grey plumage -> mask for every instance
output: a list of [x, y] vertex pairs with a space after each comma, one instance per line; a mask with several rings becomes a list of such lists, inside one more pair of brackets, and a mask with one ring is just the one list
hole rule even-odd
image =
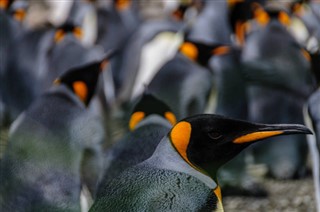
[[[311, 73], [309, 61], [303, 56], [302, 49], [286, 29], [280, 22], [272, 18], [269, 23], [264, 27], [251, 33], [248, 37], [243, 51], [242, 58], [245, 67], [244, 74], [249, 83], [247, 88], [249, 104], [249, 120], [257, 122], [261, 122], [272, 123], [276, 122], [285, 123], [303, 123], [302, 106], [314, 88], [315, 82]], [[268, 165], [270, 174], [277, 178], [291, 178], [295, 176], [302, 176], [305, 172], [305, 168], [307, 149], [305, 137], [297, 135], [284, 138], [273, 138], [269, 140], [284, 140], [281, 142], [274, 142], [268, 141], [255, 146], [253, 150], [255, 157], [257, 163], [264, 163]]]
[[148, 86], [149, 91], [153, 93], [157, 97], [165, 102], [172, 110], [176, 115], [178, 120], [184, 117], [204, 112], [208, 97], [212, 84], [212, 73], [207, 69], [195, 63], [178, 52], [175, 57], [166, 63], [158, 72]]

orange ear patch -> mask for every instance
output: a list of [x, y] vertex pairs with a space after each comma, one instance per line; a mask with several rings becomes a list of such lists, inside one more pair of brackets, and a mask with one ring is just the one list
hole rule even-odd
[[264, 26], [268, 24], [270, 20], [270, 18], [267, 12], [263, 10], [263, 9], [259, 7], [260, 8], [257, 8], [254, 12], [254, 19], [262, 26]]
[[176, 116], [171, 112], [165, 112], [165, 114], [164, 115], [167, 120], [173, 125], [175, 125], [177, 120], [176, 121]]
[[234, 6], [235, 4], [244, 2], [246, 0], [227, 0], [228, 7], [229, 6]]
[[14, 18], [18, 21], [22, 22], [24, 19], [26, 15], [26, 14], [25, 10], [19, 9], [20, 10], [16, 10], [14, 14]]
[[132, 132], [134, 129], [141, 120], [143, 120], [144, 116], [145, 118], [145, 113], [140, 111], [133, 113], [131, 116], [129, 123], [129, 128]]
[[186, 42], [182, 44], [180, 48], [180, 52], [190, 59], [194, 61], [197, 59], [199, 53], [197, 47], [193, 44], [189, 42]]
[[228, 46], [222, 46], [215, 48], [212, 52], [212, 54], [217, 56], [222, 55], [224, 55], [230, 52], [230, 47]]
[[9, 0], [0, 0], [0, 8], [3, 9], [7, 9], [9, 4]]
[[79, 27], [75, 27], [73, 31], [74, 36], [80, 40], [81, 40], [83, 36], [83, 32], [81, 28]]
[[108, 60], [103, 60], [100, 65], [100, 71], [103, 71], [107, 66], [109, 62]]
[[302, 53], [306, 60], [310, 62], [311, 61], [311, 57], [309, 53], [304, 49], [301, 49], [301, 53]]
[[283, 25], [288, 26], [290, 25], [291, 21], [291, 20], [289, 16], [286, 12], [281, 11], [280, 13], [279, 11], [278, 19]]
[[57, 30], [54, 37], [54, 41], [57, 43], [58, 43], [63, 40], [63, 39], [65, 35], [64, 31], [62, 29], [58, 29], [60, 30]]
[[185, 121], [182, 121], [175, 125], [171, 131], [170, 134], [171, 141], [173, 145], [182, 158], [190, 165], [196, 169], [197, 169], [189, 160], [187, 156], [187, 149], [190, 141], [191, 133], [192, 129], [191, 124]]
[[239, 137], [234, 140], [233, 139], [233, 143], [239, 144], [243, 143], [247, 143], [252, 142], [257, 140], [266, 138], [271, 137], [277, 135], [283, 134], [283, 131], [262, 131], [260, 132], [256, 132], [245, 135]]
[[125, 9], [129, 8], [130, 4], [131, 4], [131, 0], [116, 0], [116, 1], [115, 5], [118, 10], [121, 11], [125, 10]]
[[84, 82], [80, 81], [75, 81], [73, 84], [73, 88], [76, 95], [84, 102], [86, 101], [88, 94], [88, 90], [87, 86]]

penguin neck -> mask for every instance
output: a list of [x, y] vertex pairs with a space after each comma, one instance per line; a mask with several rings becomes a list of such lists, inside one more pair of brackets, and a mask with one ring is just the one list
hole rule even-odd
[[153, 114], [148, 116], [139, 123], [138, 124], [136, 127], [136, 129], [140, 128], [140, 127], [152, 124], [156, 124], [167, 127], [170, 129], [172, 126], [166, 119], [161, 116], [156, 114]]
[[214, 189], [218, 186], [217, 182], [215, 178], [216, 177], [212, 178], [196, 169], [193, 167], [180, 156], [176, 151], [172, 145], [168, 137], [166, 135], [160, 142], [151, 158], [149, 158], [150, 164], [154, 164], [153, 166], [158, 167], [156, 168], [166, 169], [170, 170], [184, 173], [192, 176], [195, 177], [201, 181], [209, 187], [209, 188]]
[[72, 102], [76, 105], [84, 109], [86, 108], [85, 104], [66, 86], [64, 85], [60, 85], [58, 86], [54, 86], [48, 91], [47, 95], [53, 95], [57, 96], [58, 95], [66, 100], [68, 100]]

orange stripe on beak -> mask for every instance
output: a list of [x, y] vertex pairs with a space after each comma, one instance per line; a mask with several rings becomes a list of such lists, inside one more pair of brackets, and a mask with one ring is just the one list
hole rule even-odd
[[266, 138], [271, 137], [277, 135], [283, 134], [285, 132], [281, 131], [262, 131], [260, 132], [255, 132], [241, 136], [232, 141], [234, 142], [233, 143], [239, 144], [243, 143], [247, 143], [255, 141]]

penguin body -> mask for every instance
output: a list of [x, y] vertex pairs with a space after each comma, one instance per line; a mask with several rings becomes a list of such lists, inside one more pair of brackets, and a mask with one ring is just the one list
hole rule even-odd
[[157, 97], [165, 102], [172, 110], [176, 115], [178, 120], [189, 115], [191, 115], [203, 112], [205, 108], [212, 84], [212, 75], [210, 71], [200, 66], [180, 53], [177, 53], [176, 56], [161, 67], [148, 86], [148, 89]]
[[3, 8], [0, 8], [0, 24], [2, 29], [0, 35], [0, 56], [1, 60], [0, 65], [0, 120], [0, 126], [2, 126], [10, 124], [10, 106], [8, 105], [7, 98], [6, 75], [11, 72], [10, 63], [11, 58], [15, 55], [18, 48], [20, 48], [16, 44], [18, 39], [24, 34], [26, 30], [23, 21], [25, 17], [28, 4], [23, 1], [17, 1], [13, 2], [11, 1], [7, 1], [7, 6]]
[[90, 211], [122, 210], [139, 211], [143, 210], [180, 211], [188, 210], [195, 211], [223, 211], [220, 188], [217, 183], [216, 175], [218, 168], [236, 155], [253, 142], [265, 138], [281, 134], [300, 133], [305, 134], [311, 132], [301, 125], [272, 125], [256, 124], [227, 118], [217, 115], [202, 114], [186, 118], [177, 123], [166, 136], [162, 139], [154, 153], [149, 159], [137, 165], [122, 172], [120, 176], [111, 181], [106, 188], [106, 195], [96, 200]]
[[[126, 133], [124, 137], [117, 141], [115, 145], [108, 151], [106, 160], [105, 161], [105, 173], [102, 182], [100, 183], [98, 197], [103, 196], [105, 191], [104, 187], [108, 184], [108, 182], [117, 177], [122, 171], [143, 161], [150, 157], [153, 153], [160, 141], [169, 131], [172, 126], [176, 121], [174, 114], [170, 110], [161, 100], [157, 99], [152, 94], [144, 94], [136, 105], [132, 113], [129, 123], [130, 132]], [[139, 116], [143, 116], [143, 120], [140, 120]]]
[[[76, 68], [61, 76], [54, 86], [47, 92], [33, 103], [28, 110], [21, 114], [11, 126], [8, 145], [1, 163], [0, 207], [5, 211], [55, 211], [59, 210], [80, 211], [80, 196], [81, 182], [84, 181], [93, 193], [102, 168], [101, 145], [103, 138], [103, 128], [97, 119], [87, 112], [86, 108], [93, 95], [99, 72], [100, 62]], [[87, 151], [91, 154], [86, 155]]]
[[[123, 61], [124, 61], [117, 71], [120, 79], [121, 79], [121, 86], [119, 92], [119, 101], [122, 102], [130, 101], [143, 93], [143, 85], [148, 84], [159, 69], [167, 60], [171, 59], [176, 51], [182, 39], [180, 34], [178, 34], [178, 30], [182, 28], [181, 23], [166, 19], [164, 20], [148, 20], [141, 24], [137, 30], [128, 41], [123, 53]], [[154, 58], [148, 58], [151, 54], [144, 53], [147, 45], [155, 41], [159, 40], [160, 45], [166, 46], [162, 55], [154, 55]], [[144, 67], [145, 60], [150, 61], [154, 61]], [[152, 53], [154, 53], [155, 49], [152, 49]], [[156, 62], [157, 67], [153, 67]]]
[[[303, 123], [302, 106], [314, 88], [315, 84], [310, 69], [310, 63], [304, 51], [286, 29], [286, 25], [280, 21], [284, 13], [278, 12], [272, 12], [267, 20], [270, 20], [258, 30], [253, 32], [247, 37], [246, 44], [243, 50], [242, 59], [245, 68], [243, 70], [246, 77], [249, 106], [249, 120], [257, 122], [274, 123]], [[267, 164], [270, 175], [276, 178], [290, 178], [303, 176], [305, 172], [305, 168], [307, 149], [305, 138], [301, 136], [289, 136], [281, 139], [285, 142], [275, 142], [267, 141], [253, 147], [253, 151], [256, 162]], [[269, 140], [280, 140], [280, 138], [273, 138]]]
[[311, 159], [312, 161], [312, 170], [314, 183], [315, 199], [316, 204], [318, 211], [320, 208], [320, 136], [320, 113], [319, 109], [320, 99], [320, 92], [319, 88], [309, 97], [308, 102], [305, 113], [305, 121], [308, 127], [312, 128], [315, 134], [314, 136], [310, 136], [308, 137], [308, 141]]
[[6, 81], [7, 96], [5, 97], [10, 109], [10, 119], [13, 120], [25, 109], [29, 106], [32, 101], [39, 97], [42, 93], [48, 89], [54, 80], [56, 78], [70, 68], [75, 66], [84, 64], [97, 59], [103, 50], [96, 47], [84, 47], [78, 39], [81, 37], [81, 29], [72, 24], [68, 23], [55, 29], [51, 27], [46, 27], [42, 29], [31, 30], [25, 33], [26, 34], [19, 39], [20, 44], [15, 55], [11, 58], [10, 65], [11, 71], [7, 73], [5, 77]]

